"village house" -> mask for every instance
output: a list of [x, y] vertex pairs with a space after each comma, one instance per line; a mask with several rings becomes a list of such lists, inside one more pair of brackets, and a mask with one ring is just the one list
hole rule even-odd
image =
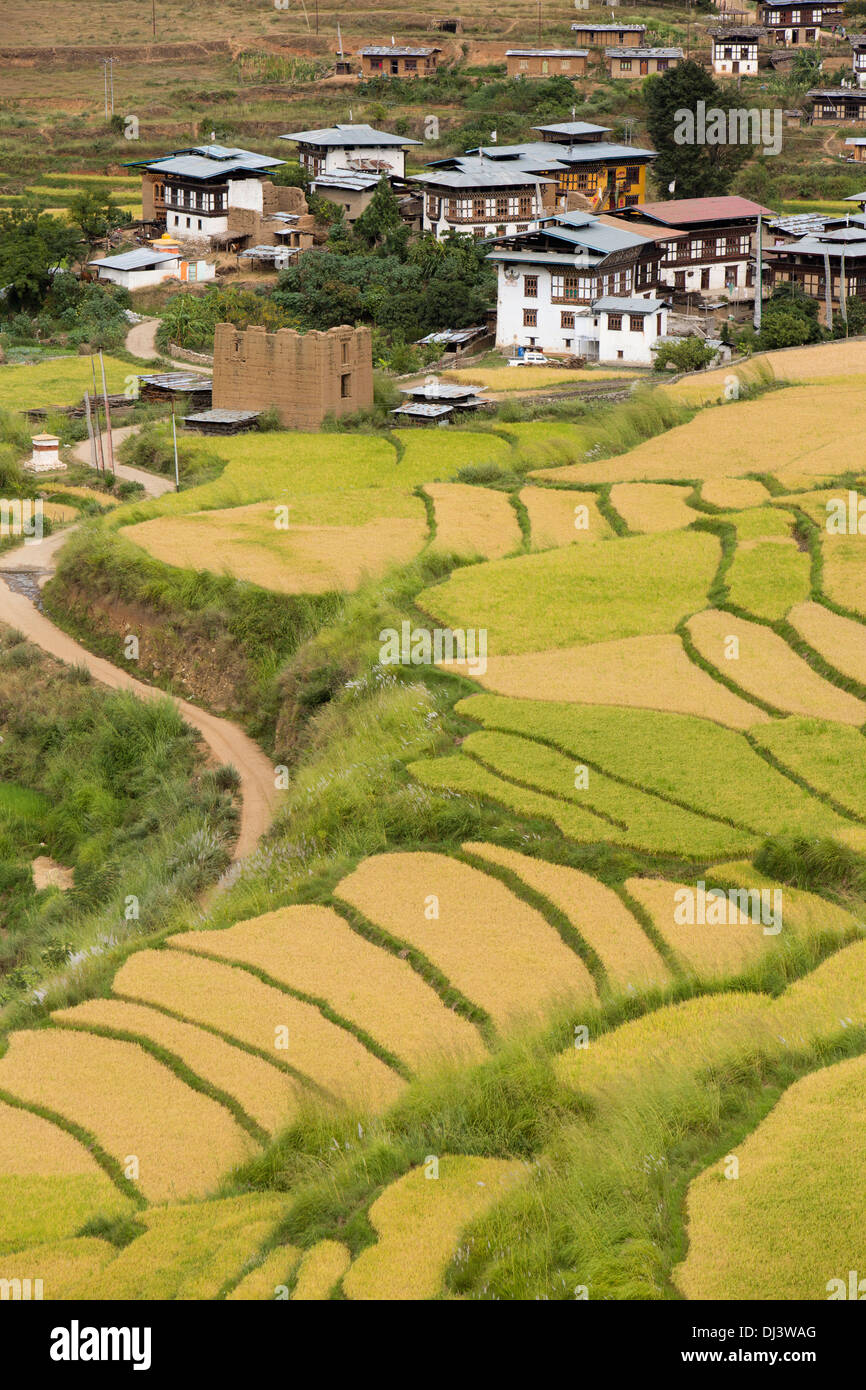
[[280, 139], [294, 142], [297, 146], [298, 160], [305, 174], [312, 179], [325, 174], [343, 174], [347, 172], [394, 176], [402, 179], [405, 175], [405, 155], [409, 146], [420, 145], [420, 141], [373, 128], [368, 124], [338, 124], [333, 127], [303, 131], [282, 135]]
[[523, 48], [506, 50], [506, 64], [507, 76], [511, 78], [536, 78], [559, 75], [572, 78], [585, 75], [589, 50], [580, 48], [560, 49]]
[[606, 50], [605, 59], [610, 77], [633, 79], [664, 72], [677, 66], [684, 56], [681, 47], [611, 47]]
[[433, 75], [437, 69], [441, 47], [421, 47], [399, 46], [393, 44], [389, 46], [373, 46], [362, 48], [358, 53], [361, 63], [361, 76], [367, 78], [382, 76], [408, 78]]
[[732, 302], [755, 300], [754, 262], [758, 216], [772, 217], [770, 210], [743, 197], [727, 195], [641, 204], [626, 214], [680, 235], [666, 245], [659, 269], [660, 284], [678, 295], [693, 295], [713, 300], [725, 295]]
[[845, 141], [846, 147], [850, 148], [851, 152], [848, 158], [856, 162], [866, 162], [866, 137], [847, 137]]
[[757, 9], [759, 23], [765, 28], [768, 41], [775, 46], [815, 45], [819, 42], [822, 30], [826, 32], [832, 31], [842, 23], [843, 13], [842, 3], [805, 3], [801, 0], [758, 0]]
[[[165, 223], [167, 231], [181, 238], [212, 242], [228, 233], [230, 212], [237, 208], [262, 213], [264, 206], [263, 184], [269, 171], [282, 165], [285, 161], [241, 149], [207, 144], [180, 151], [156, 159], [132, 161], [126, 166], [142, 169], [142, 215], [145, 222]], [[279, 190], [290, 195], [292, 190]]]
[[759, 63], [759, 45], [765, 34], [763, 27], [750, 25], [729, 24], [709, 31], [712, 41], [712, 66], [714, 74], [723, 76], [740, 75], [757, 75]]
[[531, 229], [554, 205], [555, 180], [538, 161], [530, 157], [494, 161], [480, 151], [476, 154], [450, 157], [427, 166], [429, 171], [415, 176], [410, 180], [424, 189], [423, 230], [433, 232], [439, 240], [450, 230], [482, 237], [510, 234]]
[[[794, 283], [807, 295], [819, 303], [819, 320], [827, 326], [832, 326], [834, 317], [847, 318], [847, 303], [852, 299], [866, 300], [866, 216], [862, 213], [828, 221], [822, 230], [816, 229], [790, 242], [778, 242], [765, 252], [771, 290], [784, 283]], [[851, 201], [866, 202], [866, 194], [861, 194]]]
[[541, 140], [510, 146], [491, 145], [481, 148], [478, 153], [501, 168], [520, 161], [532, 161], [555, 185], [555, 206], [564, 211], [579, 204], [595, 212], [620, 209], [639, 203], [646, 195], [646, 167], [656, 156], [654, 151], [605, 141], [602, 137], [609, 132], [607, 128], [574, 121], [532, 128], [541, 135]]
[[850, 37], [852, 48], [852, 68], [855, 79], [859, 87], [866, 87], [866, 34], [857, 34]]
[[590, 49], [603, 51], [611, 46], [640, 45], [645, 40], [646, 26], [642, 24], [624, 23], [618, 24], [572, 23], [571, 28], [579, 43]]
[[667, 332], [668, 302], [656, 293], [664, 236], [656, 229], [636, 229], [619, 218], [576, 211], [545, 219], [537, 230], [497, 241], [489, 254], [498, 271], [496, 346], [510, 352], [525, 349], [580, 355], [598, 361], [650, 366], [653, 346]]
[[137, 248], [123, 253], [92, 260], [88, 264], [96, 269], [97, 279], [119, 285], [130, 291], [158, 284], [170, 279], [187, 282], [204, 281], [213, 278], [215, 274], [215, 266], [204, 260], [186, 261], [179, 251], [168, 252], [145, 248]]
[[860, 124], [866, 121], [866, 90], [850, 87], [837, 88], [813, 89], [806, 94], [811, 103], [811, 123], [816, 124]]

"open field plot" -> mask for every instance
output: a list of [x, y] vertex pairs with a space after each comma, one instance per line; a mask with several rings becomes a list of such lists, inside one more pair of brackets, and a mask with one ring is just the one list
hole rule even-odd
[[126, 961], [115, 980], [115, 991], [161, 1007], [216, 1030], [292, 1068], [331, 1095], [347, 1101], [363, 1101], [369, 1107], [383, 1107], [402, 1090], [402, 1080], [346, 1030], [326, 1019], [316, 1007], [266, 984], [242, 969], [174, 951], [141, 951]]
[[535, 367], [531, 366], [510, 367], [504, 365], [498, 366], [449, 370], [441, 373], [445, 380], [478, 385], [484, 391], [495, 393], [516, 391], [523, 392], [567, 386], [576, 382], [599, 381], [619, 377], [628, 380], [641, 374], [637, 371], [628, 372], [602, 367], [572, 369]]
[[663, 389], [674, 398], [698, 404], [723, 398], [733, 376], [746, 385], [760, 380], [760, 374], [768, 370], [777, 381], [796, 382], [844, 381], [857, 374], [866, 375], [866, 340], [829, 342], [757, 355], [747, 362], [690, 375]]
[[312, 996], [325, 999], [337, 1011], [413, 1067], [425, 1067], [445, 1058], [480, 1057], [485, 1049], [474, 1026], [449, 1010], [406, 962], [362, 938], [333, 909], [312, 905], [284, 908], [221, 931], [199, 931], [169, 938], [170, 945], [255, 967], [275, 979]]
[[[461, 569], [443, 583], [425, 590], [419, 598], [420, 605], [438, 619], [454, 627], [482, 626], [488, 630], [488, 652], [496, 657], [671, 630], [682, 617], [700, 607], [719, 561], [719, 541], [709, 533], [672, 533], [604, 542], [601, 551], [593, 544], [564, 548]], [[657, 582], [659, 572], [667, 577], [663, 587]]]
[[350, 1266], [352, 1256], [346, 1246], [335, 1240], [321, 1241], [305, 1252], [298, 1268], [296, 1284], [291, 1296], [295, 1301], [323, 1301], [329, 1298], [332, 1290]]
[[[771, 920], [772, 898], [768, 900], [766, 926], [759, 912], [756, 919], [749, 917], [751, 906], [742, 912], [726, 901], [707, 897], [702, 914], [699, 887], [654, 879], [633, 878], [626, 881], [626, 889], [648, 913], [662, 938], [690, 972], [704, 980], [735, 976], [779, 942], [782, 930]], [[742, 881], [746, 890], [756, 886], [749, 877]], [[687, 911], [694, 898], [694, 902], [687, 921]], [[688, 895], [689, 901], [683, 902], [683, 894]]]
[[[696, 647], [704, 658], [733, 679], [747, 692], [791, 713], [803, 714], [857, 726], [866, 723], [866, 704], [836, 687], [815, 672], [770, 628], [743, 620], [721, 610], [709, 609], [689, 619], [688, 628]], [[737, 646], [730, 644], [736, 638]]]
[[681, 852], [686, 845], [693, 855], [713, 855], [724, 852], [724, 845], [734, 843], [747, 847], [752, 841], [748, 835], [709, 816], [701, 816], [646, 793], [638, 787], [613, 780], [594, 768], [582, 770], [579, 782], [574, 759], [533, 740], [495, 731], [471, 733], [464, 741], [463, 751], [507, 779], [589, 809], [611, 821], [612, 838], [647, 850], [672, 853]]
[[715, 864], [710, 873], [723, 887], [736, 888], [747, 885], [751, 889], [758, 889], [772, 892], [778, 890], [781, 894], [783, 929], [792, 932], [803, 940], [818, 938], [823, 934], [840, 939], [858, 935], [863, 930], [854, 915], [845, 908], [809, 891], [779, 884], [756, 869], [746, 860], [731, 863]]
[[434, 543], [436, 548], [466, 557], [481, 557], [487, 559], [499, 559], [520, 546], [522, 538], [516, 513], [507, 494], [501, 491], [457, 483], [427, 483], [424, 491], [433, 500], [436, 530]]
[[29, 1104], [44, 1107], [91, 1132], [120, 1168], [133, 1156], [138, 1160], [138, 1187], [151, 1201], [204, 1194], [213, 1189], [226, 1169], [249, 1158], [256, 1148], [228, 1111], [207, 1096], [188, 1087], [178, 1076], [136, 1045], [64, 1028], [14, 1033], [0, 1065], [0, 1088]]
[[774, 620], [783, 618], [793, 606], [806, 600], [811, 592], [811, 557], [798, 549], [793, 540], [781, 542], [770, 541], [753, 543], [752, 548], [738, 547], [731, 567], [726, 576], [728, 587], [728, 602], [761, 618]]
[[82, 1237], [40, 1246], [0, 1256], [0, 1280], [21, 1280], [42, 1281], [41, 1296], [34, 1292], [30, 1296], [53, 1300], [78, 1297], [81, 1289], [89, 1290], [105, 1267], [113, 1261], [116, 1251], [108, 1241], [93, 1237]]
[[725, 1181], [723, 1160], [714, 1164], [692, 1182], [687, 1195], [688, 1255], [674, 1272], [675, 1282], [687, 1298], [801, 1299], [824, 1300], [835, 1289], [848, 1298], [849, 1270], [862, 1270], [866, 1251], [859, 1212], [862, 1207], [866, 1133], [863, 1116], [866, 1099], [866, 1058], [857, 1057], [821, 1069], [792, 1084], [760, 1126], [737, 1147], [739, 1165], [737, 1181]]
[[[640, 788], [762, 834], [831, 834], [845, 823], [833, 810], [783, 775], [757, 754], [743, 735], [706, 720], [662, 712], [596, 708], [478, 695], [462, 699], [457, 710], [491, 729], [508, 730], [552, 743], [577, 762], [586, 760]], [[786, 751], [800, 741], [793, 727], [779, 740], [775, 733], [801, 721], [775, 721], [757, 725], [752, 737], [774, 751], [780, 762], [787, 764]], [[827, 744], [840, 758], [859, 737], [854, 731], [835, 724], [826, 724]], [[796, 773], [809, 779], [800, 760], [791, 765]], [[866, 812], [866, 790], [859, 800]], [[818, 789], [826, 791], [826, 775]]]
[[129, 1214], [133, 1209], [130, 1199], [122, 1194], [84, 1145], [65, 1130], [27, 1110], [0, 1102], [0, 1255], [31, 1245], [71, 1237], [88, 1221], [99, 1216], [114, 1218]]
[[664, 484], [620, 483], [611, 488], [610, 502], [632, 532], [650, 534], [678, 529], [688, 526], [697, 518], [697, 514], [685, 503], [692, 490], [689, 486], [680, 487]]
[[792, 609], [788, 615], [789, 620], [804, 639], [831, 665], [843, 674], [866, 685], [866, 625], [842, 616], [816, 602], [803, 602]]
[[[5, 364], [0, 367], [0, 409], [18, 410], [78, 405], [82, 402], [85, 391], [93, 392], [93, 378], [90, 357], [64, 356], [32, 364]], [[104, 359], [107, 386], [110, 393], [122, 393], [130, 376], [135, 374], [135, 366], [105, 354]], [[97, 369], [98, 388], [101, 392], [101, 375]]]
[[838, 470], [838, 459], [847, 456], [852, 429], [858, 433], [866, 424], [866, 399], [861, 385], [849, 381], [839, 384], [823, 383], [813, 387], [799, 386], [772, 391], [753, 400], [735, 401], [699, 411], [692, 420], [644, 442], [627, 453], [605, 460], [552, 470], [546, 476], [577, 485], [589, 482], [726, 478], [793, 467], [802, 473], [824, 474]]
[[379, 1237], [377, 1244], [369, 1247], [355, 1260], [343, 1278], [343, 1287], [349, 1299], [395, 1300], [435, 1298], [464, 1228], [499, 1200], [505, 1198], [527, 1172], [520, 1162], [486, 1157], [444, 1155], [437, 1160], [436, 1176], [428, 1176], [427, 1165], [415, 1168], [387, 1188], [370, 1207], [369, 1218]]
[[143, 1038], [170, 1052], [210, 1085], [234, 1098], [248, 1115], [269, 1132], [274, 1132], [289, 1121], [297, 1110], [299, 1087], [293, 1079], [263, 1060], [202, 1029], [146, 1006], [113, 999], [95, 999], [55, 1013], [53, 1017], [59, 1022], [78, 1027], [110, 1030]]
[[226, 1296], [227, 1301], [262, 1301], [275, 1299], [280, 1289], [286, 1287], [300, 1260], [302, 1252], [292, 1246], [282, 1245], [269, 1253], [260, 1264], [250, 1271]]
[[390, 566], [409, 563], [426, 541], [427, 525], [421, 500], [379, 488], [361, 496], [363, 512], [371, 501], [381, 501], [387, 514], [358, 524], [311, 526], [295, 523], [282, 530], [275, 522], [275, 505], [262, 503], [176, 517], [162, 517], [123, 528], [122, 534], [155, 558], [168, 564], [229, 575], [281, 593], [322, 593], [355, 589], [366, 579], [380, 577]]
[[823, 574], [823, 587], [826, 594], [833, 601], [865, 618], [866, 612], [866, 537], [859, 535], [823, 535], [822, 542], [824, 563]]
[[586, 966], [563, 942], [553, 927], [534, 909], [510, 892], [500, 881], [443, 854], [399, 852], [365, 859], [338, 887], [335, 893], [393, 936], [423, 952], [467, 998], [486, 1010], [501, 1028], [515, 1024], [520, 1016], [537, 1017], [559, 999], [593, 999], [596, 991]]
[[671, 972], [637, 921], [613, 890], [590, 875], [573, 868], [552, 863], [492, 844], [472, 842], [462, 846], [466, 852], [514, 873], [530, 888], [544, 896], [569, 918], [582, 937], [598, 955], [613, 990], [638, 990], [669, 983]]
[[860, 731], [851, 727], [817, 719], [792, 716], [783, 720], [773, 720], [755, 727], [752, 731], [752, 739], [780, 762], [805, 780], [818, 791], [859, 816], [866, 816], [866, 741]]
[[520, 490], [519, 499], [526, 509], [530, 524], [532, 550], [548, 549], [578, 541], [599, 540], [613, 535], [610, 525], [599, 511], [595, 493], [533, 486], [527, 486]]
[[701, 499], [714, 506], [726, 509], [743, 509], [758, 506], [769, 499], [769, 494], [761, 483], [753, 479], [716, 477], [705, 481], [701, 488]]
[[[736, 527], [738, 548], [743, 549], [753, 548], [757, 544], [773, 541], [792, 541], [792, 516], [781, 508], [767, 505], [732, 511], [720, 519], [726, 524], [730, 524]], [[770, 552], [766, 552], [766, 563], [773, 563], [773, 558]]]

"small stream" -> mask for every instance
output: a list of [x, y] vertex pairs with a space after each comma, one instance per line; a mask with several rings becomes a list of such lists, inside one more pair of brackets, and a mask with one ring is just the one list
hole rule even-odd
[[41, 589], [39, 583], [40, 577], [51, 573], [47, 570], [2, 570], [0, 576], [12, 591], [21, 594], [33, 602], [39, 611], [43, 612], [43, 605]]

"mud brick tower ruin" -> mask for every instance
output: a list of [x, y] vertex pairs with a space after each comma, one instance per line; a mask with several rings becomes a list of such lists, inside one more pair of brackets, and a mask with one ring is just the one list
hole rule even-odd
[[227, 323], [219, 323], [215, 330], [212, 408], [236, 410], [264, 410], [275, 408], [284, 427], [315, 432], [329, 412], [338, 417], [373, 407], [373, 386], [371, 329], [364, 327], [339, 326], [324, 332], [299, 333], [286, 328], [270, 333], [264, 327], [254, 326], [242, 331]]

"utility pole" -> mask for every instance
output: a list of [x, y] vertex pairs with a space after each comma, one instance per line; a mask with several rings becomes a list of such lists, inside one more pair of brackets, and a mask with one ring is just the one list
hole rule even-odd
[[315, 0], [315, 32], [317, 36], [319, 33], [319, 13], [318, 0]]
[[152, 0], [152, 27], [153, 37], [155, 40], [157, 35], [156, 20], [156, 0]]
[[107, 451], [112, 474], [115, 474], [113, 443], [109, 402], [107, 390], [106, 378], [103, 355], [101, 349], [99, 353], [103, 387], [103, 393], [106, 427]]
[[753, 321], [756, 332], [760, 332], [762, 320], [762, 300], [763, 278], [762, 245], [762, 215], [758, 213], [757, 224], [755, 304]]
[[105, 469], [99, 413], [98, 393], [96, 383], [95, 362], [91, 353], [92, 382], [93, 386], [93, 405], [95, 420], [95, 429], [97, 469], [104, 473]]
[[179, 492], [179, 470], [177, 440], [176, 434], [175, 405], [174, 398], [172, 398], [172, 407], [171, 411], [173, 444], [176, 487], [176, 491]]
[[114, 97], [113, 74], [113, 65], [115, 60], [112, 56], [103, 60], [104, 78], [105, 120], [109, 120], [109, 115], [114, 115]]
[[541, 40], [542, 34], [542, 0], [538, 0], [538, 39]]

